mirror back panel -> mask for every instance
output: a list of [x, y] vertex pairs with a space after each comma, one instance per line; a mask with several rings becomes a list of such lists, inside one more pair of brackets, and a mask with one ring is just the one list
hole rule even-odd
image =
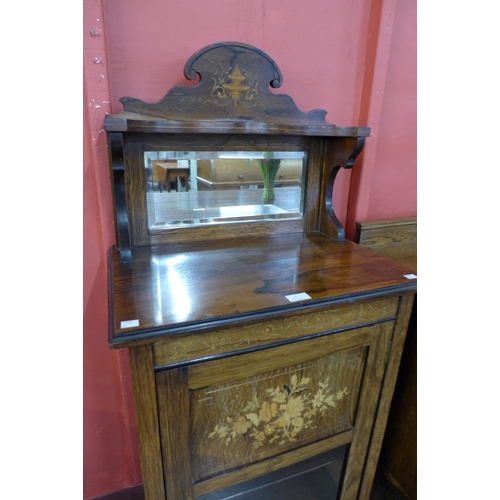
[[275, 62], [261, 50], [246, 44], [232, 42], [211, 45], [197, 52], [186, 63], [184, 74], [188, 80], [199, 80], [196, 85], [180, 85], [169, 90], [162, 100], [153, 104], [129, 97], [122, 98], [123, 112], [105, 117], [114, 192], [117, 245], [125, 258], [130, 257], [132, 248], [136, 246], [260, 236], [264, 237], [320, 231], [342, 238], [342, 229], [334, 213], [331, 193], [338, 168], [351, 168], [370, 129], [353, 127], [338, 127], [325, 121], [326, 111], [316, 110], [306, 113], [299, 110], [290, 96], [270, 91], [281, 86], [282, 74]]

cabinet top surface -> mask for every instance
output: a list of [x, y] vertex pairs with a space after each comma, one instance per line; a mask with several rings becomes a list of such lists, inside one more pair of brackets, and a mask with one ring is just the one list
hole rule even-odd
[[[269, 239], [249, 239], [182, 245], [143, 247], [133, 248], [131, 262], [123, 263], [116, 248], [110, 249], [109, 262], [110, 323], [110, 343], [122, 346], [134, 342], [157, 338], [163, 335], [224, 326], [233, 321], [249, 321], [302, 308], [309, 308], [327, 304], [416, 289], [416, 280], [404, 276], [412, 271], [350, 241], [338, 242], [322, 234]], [[308, 294], [298, 301], [293, 295]]]

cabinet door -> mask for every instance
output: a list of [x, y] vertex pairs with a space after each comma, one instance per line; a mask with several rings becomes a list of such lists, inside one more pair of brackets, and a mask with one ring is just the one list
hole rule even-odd
[[340, 499], [345, 500], [356, 498], [365, 461], [394, 323], [390, 321], [301, 341], [285, 345], [157, 373], [158, 401], [167, 498], [182, 499], [195, 498], [299, 462], [346, 444], [350, 444]]

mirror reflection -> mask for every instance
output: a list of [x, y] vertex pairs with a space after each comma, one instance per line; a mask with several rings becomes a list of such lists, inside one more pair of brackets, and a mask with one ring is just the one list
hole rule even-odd
[[202, 152], [156, 151], [145, 153], [149, 226], [150, 230], [180, 227], [272, 219], [295, 219], [303, 217], [303, 204], [307, 155], [303, 152]]

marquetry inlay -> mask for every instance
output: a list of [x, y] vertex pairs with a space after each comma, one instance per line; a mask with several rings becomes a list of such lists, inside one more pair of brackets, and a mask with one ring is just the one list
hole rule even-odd
[[179, 335], [166, 337], [154, 345], [154, 357], [156, 366], [165, 366], [182, 361], [231, 351], [321, 333], [391, 317], [395, 315], [397, 311], [398, 298], [376, 300], [369, 303], [360, 303], [353, 305], [336, 306], [328, 309], [291, 316], [281, 319], [273, 319], [249, 325], [235, 326], [201, 334]]
[[365, 347], [358, 347], [324, 357], [318, 360], [268, 372], [264, 374], [197, 390], [191, 392], [191, 456], [195, 480], [202, 480], [243, 465], [255, 462], [352, 428], [354, 421], [362, 371], [365, 361]]

